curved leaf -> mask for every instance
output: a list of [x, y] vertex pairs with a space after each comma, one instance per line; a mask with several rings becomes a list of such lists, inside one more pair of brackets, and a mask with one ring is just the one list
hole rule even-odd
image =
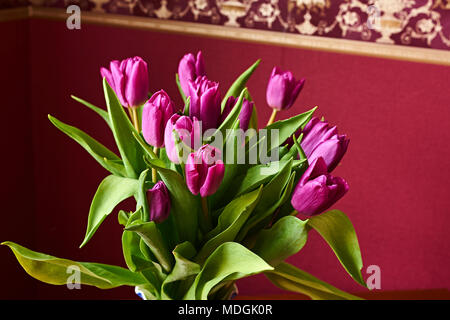
[[253, 73], [261, 62], [261, 60], [257, 60], [257, 61], [240, 75], [233, 83], [228, 90], [223, 99], [221, 105], [221, 109], [223, 113], [224, 107], [225, 109], [226, 102], [230, 96], [236, 97], [245, 87], [248, 80]]
[[77, 262], [65, 259], [58, 258], [48, 255], [32, 251], [15, 243], [7, 241], [0, 244], [6, 245], [12, 250], [18, 261], [28, 274], [40, 281], [55, 285], [65, 285], [76, 267], [80, 272], [80, 278], [81, 284], [89, 285], [104, 289], [112, 288], [124, 285], [133, 286], [141, 285], [146, 283], [145, 279], [139, 274], [120, 267], [110, 265], [95, 263]]
[[126, 225], [126, 230], [136, 232], [140, 236], [150, 249], [161, 265], [166, 272], [170, 272], [172, 268], [172, 257], [169, 252], [163, 238], [154, 221], [146, 222], [141, 221], [143, 220], [137, 220], [132, 223]]
[[336, 288], [329, 284], [318, 279], [310, 274], [291, 265], [283, 262], [278, 265], [274, 270], [265, 272], [265, 274], [270, 281], [278, 287], [282, 289], [307, 295], [315, 300], [361, 300], [361, 298], [347, 293], [341, 290]]
[[206, 261], [201, 271], [197, 276], [193, 284], [186, 294], [184, 298], [190, 300], [206, 300], [211, 289], [221, 282], [235, 280], [248, 276], [270, 270], [274, 269], [257, 255], [238, 243], [234, 242], [226, 242], [217, 248], [209, 257]]
[[308, 231], [306, 227], [307, 221], [303, 221], [293, 216], [287, 216], [278, 221], [269, 229], [265, 229], [260, 232], [256, 240], [256, 242], [252, 250], [267, 262], [273, 266], [277, 265], [287, 258], [299, 252], [306, 243]]
[[100, 184], [92, 201], [89, 213], [87, 228], [85, 237], [80, 247], [81, 248], [89, 241], [100, 225], [104, 220], [120, 202], [136, 194], [138, 186], [138, 180], [110, 175], [105, 178]]
[[114, 153], [107, 148], [102, 144], [79, 129], [75, 127], [66, 124], [62, 122], [50, 115], [48, 117], [52, 124], [71, 138], [77, 142], [101, 165], [107, 170], [114, 174], [121, 176], [125, 176], [126, 172], [122, 162], [120, 158]]
[[111, 129], [111, 124], [109, 118], [108, 112], [86, 101], [73, 95], [71, 95], [71, 99], [72, 98], [78, 102], [86, 106], [95, 112], [100, 116], [103, 118], [103, 119], [108, 125]]
[[233, 241], [240, 230], [250, 215], [257, 204], [260, 198], [262, 186], [257, 190], [246, 194], [234, 200], [226, 206], [222, 213], [219, 217], [217, 226], [212, 231], [205, 236], [209, 239], [201, 249], [195, 261], [203, 262], [217, 247], [226, 242]]
[[[258, 133], [259, 138], [258, 143], [262, 141], [267, 140], [267, 146], [265, 149], [268, 151], [280, 146], [300, 128], [305, 126], [312, 116], [317, 107], [315, 107], [308, 111], [285, 120], [281, 120], [273, 123], [265, 128], [263, 128], [267, 131], [262, 131]], [[278, 141], [275, 142], [273, 145], [271, 139], [267, 139], [264, 134], [264, 132], [270, 133], [272, 129], [273, 130], [278, 130]], [[250, 148], [254, 148], [253, 144]]]
[[332, 210], [313, 217], [308, 220], [308, 225], [316, 230], [325, 240], [335, 253], [344, 268], [352, 277], [356, 282], [365, 287], [366, 285], [361, 274], [361, 270], [363, 265], [360, 249], [356, 233], [350, 220], [344, 213], [338, 210]]
[[173, 250], [173, 254], [175, 258], [175, 265], [171, 273], [167, 277], [162, 285], [161, 292], [163, 299], [177, 299], [183, 297], [178, 294], [174, 296], [169, 292], [174, 289], [175, 282], [184, 280], [188, 280], [199, 273], [201, 269], [200, 265], [188, 260], [193, 258], [196, 254], [196, 250], [192, 244], [188, 242], [184, 242], [180, 244]]
[[133, 133], [137, 134], [137, 131], [131, 123], [123, 108], [114, 93], [104, 77], [103, 84], [105, 98], [111, 126], [114, 137], [127, 173], [127, 176], [131, 178], [137, 178], [142, 171], [147, 168], [143, 159], [144, 153], [140, 144], [133, 138]]

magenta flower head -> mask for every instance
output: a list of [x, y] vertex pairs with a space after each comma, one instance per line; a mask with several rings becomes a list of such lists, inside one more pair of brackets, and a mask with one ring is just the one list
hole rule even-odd
[[[244, 98], [243, 97], [243, 102], [239, 116], [239, 126], [244, 132], [248, 129], [253, 110], [254, 104], [255, 103]], [[230, 96], [227, 100], [224, 110], [221, 116], [220, 123], [222, 123], [237, 103], [238, 99], [232, 96]]]
[[188, 83], [190, 80], [195, 81], [197, 77], [206, 75], [203, 57], [201, 51], [199, 51], [196, 58], [191, 52], [183, 56], [179, 63], [178, 68], [178, 74], [180, 83], [182, 90], [187, 97], [189, 94], [189, 85]]
[[147, 196], [149, 207], [150, 221], [155, 221], [156, 223], [160, 223], [167, 219], [169, 215], [171, 205], [170, 202], [170, 198], [168, 190], [166, 186], [163, 181], [158, 181], [152, 188], [147, 191]]
[[145, 104], [142, 113], [142, 130], [144, 138], [149, 145], [160, 148], [164, 146], [164, 133], [167, 122], [174, 113], [174, 104], [170, 98], [164, 90], [160, 90], [154, 94]]
[[102, 77], [105, 77], [109, 85], [115, 92], [119, 100], [124, 107], [137, 107], [144, 103], [148, 99], [149, 85], [149, 79], [147, 63], [141, 58], [136, 56], [136, 57], [126, 59], [121, 61], [115, 60], [110, 62], [110, 69], [102, 68], [100, 70]]
[[349, 141], [345, 135], [339, 135], [336, 126], [331, 126], [325, 121], [320, 121], [316, 116], [310, 120], [302, 131], [304, 135], [301, 144], [301, 146], [305, 153], [310, 163], [312, 163], [317, 158], [322, 157], [328, 168], [328, 172], [332, 172], [339, 163], [346, 152], [348, 147]]
[[218, 88], [219, 84], [209, 80], [204, 75], [203, 77], [199, 77], [194, 81], [189, 81], [189, 87], [190, 105], [189, 112], [190, 116], [194, 116], [198, 119], [202, 121], [202, 126], [204, 130], [212, 128], [217, 128], [221, 114], [221, 100], [220, 93]]
[[282, 72], [278, 67], [274, 67], [271, 75], [269, 80], [266, 92], [266, 99], [269, 106], [274, 109], [279, 110], [284, 110], [290, 108], [293, 104], [298, 96], [304, 85], [306, 79], [296, 80], [293, 75], [292, 72], [288, 71]]
[[225, 166], [221, 159], [221, 152], [217, 149], [207, 144], [202, 146], [199, 150], [189, 155], [185, 167], [187, 185], [192, 194], [196, 195], [200, 193], [201, 197], [205, 197], [214, 194], [218, 189], [224, 177]]
[[328, 209], [344, 195], [348, 191], [349, 187], [347, 183], [343, 178], [330, 176], [327, 170], [327, 166], [323, 158], [316, 158], [304, 173], [300, 179], [293, 193], [291, 201], [292, 206], [300, 213], [309, 216], [317, 215]]
[[164, 133], [164, 140], [167, 157], [174, 163], [180, 163], [180, 159], [184, 164], [188, 155], [194, 150], [200, 148], [202, 135], [201, 126], [200, 122], [194, 117], [182, 116], [178, 114], [174, 114], [169, 120], [166, 125]]

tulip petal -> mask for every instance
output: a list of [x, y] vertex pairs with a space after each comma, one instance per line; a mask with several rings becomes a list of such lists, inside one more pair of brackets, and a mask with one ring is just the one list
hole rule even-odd
[[304, 215], [311, 216], [318, 214], [324, 211], [329, 204], [328, 196], [329, 192], [327, 186], [315, 180], [307, 182], [304, 186], [297, 186], [292, 198], [291, 203], [294, 208], [299, 213]]
[[322, 175], [327, 174], [327, 167], [325, 162], [322, 157], [317, 157], [319, 158], [314, 159], [308, 168], [303, 174], [299, 181], [298, 185], [301, 186], [305, 184], [310, 180]]
[[224, 175], [225, 167], [222, 161], [218, 160], [216, 163], [208, 168], [206, 177], [200, 189], [200, 196], [205, 197], [214, 194], [218, 189], [223, 179]]
[[[141, 59], [139, 59], [132, 65], [130, 73], [127, 73], [128, 77], [125, 92], [125, 97], [131, 107], [136, 107], [142, 104], [148, 97], [149, 85], [148, 73], [147, 64]], [[131, 64], [131, 61], [128, 63]]]

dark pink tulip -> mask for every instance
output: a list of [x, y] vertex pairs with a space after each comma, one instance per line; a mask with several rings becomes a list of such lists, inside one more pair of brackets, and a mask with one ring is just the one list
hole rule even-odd
[[271, 75], [269, 80], [266, 92], [266, 98], [268, 105], [272, 108], [279, 110], [283, 110], [287, 109], [291, 107], [298, 96], [304, 85], [306, 79], [296, 80], [293, 75], [292, 72], [288, 71], [282, 72], [278, 67], [274, 67]]
[[341, 198], [348, 191], [349, 187], [347, 183], [343, 178], [331, 176], [327, 170], [327, 166], [323, 158], [319, 157], [313, 161], [307, 170], [306, 170], [296, 186], [291, 200], [291, 204], [298, 213], [310, 216], [320, 214], [329, 208]]
[[[243, 102], [241, 110], [239, 116], [239, 126], [244, 132], [248, 129], [253, 110], [254, 104], [255, 103], [244, 98], [243, 97]], [[227, 101], [223, 112], [221, 116], [220, 123], [222, 123], [237, 103], [238, 99], [232, 96], [230, 96]]]
[[[180, 161], [179, 149], [184, 150], [185, 146], [194, 150], [201, 146], [201, 140], [202, 136], [201, 125], [195, 117], [182, 116], [174, 113], [167, 123], [164, 133], [164, 141], [167, 155], [171, 161], [178, 164]], [[174, 140], [177, 135], [182, 142], [183, 143], [178, 143]], [[181, 160], [185, 160], [183, 155], [181, 155]], [[175, 130], [176, 136], [174, 133]]]
[[178, 70], [178, 74], [180, 83], [182, 90], [187, 97], [189, 94], [189, 87], [188, 83], [190, 80], [195, 81], [197, 77], [206, 75], [203, 57], [201, 51], [199, 51], [196, 58], [191, 52], [183, 56], [179, 63]]
[[190, 116], [194, 116], [198, 119], [202, 121], [202, 126], [204, 130], [212, 128], [217, 128], [221, 114], [221, 100], [220, 93], [218, 88], [219, 84], [209, 80], [204, 75], [203, 77], [199, 77], [194, 81], [189, 81], [189, 87], [190, 105], [189, 112]]
[[339, 135], [336, 126], [330, 127], [327, 121], [320, 121], [317, 117], [313, 117], [308, 123], [302, 131], [304, 135], [301, 144], [301, 146], [305, 153], [310, 163], [319, 157], [323, 158], [328, 168], [328, 172], [332, 172], [339, 163], [346, 152], [348, 147], [349, 141], [345, 135]]
[[220, 185], [224, 176], [225, 166], [221, 159], [221, 152], [217, 149], [209, 145], [203, 145], [199, 150], [189, 155], [185, 166], [186, 180], [187, 185], [192, 194], [196, 195], [200, 193], [201, 197], [205, 197], [213, 194], [216, 192]]
[[149, 205], [149, 209], [150, 221], [154, 221], [158, 223], [162, 222], [168, 218], [171, 206], [170, 203], [170, 198], [168, 190], [166, 186], [163, 181], [158, 181], [152, 188], [147, 191], [147, 197]]
[[148, 144], [160, 148], [164, 146], [164, 133], [167, 122], [174, 113], [174, 105], [170, 98], [164, 90], [160, 90], [151, 97], [144, 105], [142, 113], [142, 131], [144, 138]]
[[136, 56], [136, 57], [126, 59], [121, 61], [115, 60], [110, 62], [110, 69], [102, 68], [100, 70], [102, 77], [105, 77], [108, 83], [115, 92], [119, 100], [124, 107], [137, 107], [144, 103], [148, 99], [149, 85], [149, 80], [147, 63], [141, 58]]

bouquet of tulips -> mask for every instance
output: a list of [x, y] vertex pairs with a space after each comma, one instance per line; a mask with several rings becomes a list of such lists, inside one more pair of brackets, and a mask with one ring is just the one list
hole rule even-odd
[[118, 210], [118, 222], [123, 226], [122, 247], [126, 268], [98, 263], [77, 262], [35, 252], [9, 241], [2, 244], [9, 246], [26, 272], [37, 279], [50, 284], [63, 285], [68, 283], [68, 269], [79, 271], [78, 283], [106, 289], [124, 285], [133, 287], [142, 299], [230, 299], [237, 291], [236, 280], [263, 272], [273, 284], [283, 289], [305, 294], [314, 299], [353, 299], [358, 298], [336, 288], [285, 262], [286, 258], [299, 252], [305, 244], [309, 233], [313, 229], [324, 238], [350, 276], [362, 286], [366, 286], [361, 274], [362, 260], [357, 238], [352, 224], [345, 214], [337, 210], [326, 211], [348, 191], [346, 180], [330, 175], [346, 152], [349, 140], [325, 121], [312, 116], [316, 108], [287, 119], [275, 121], [277, 113], [293, 105], [304, 85], [304, 79], [296, 80], [291, 72], [274, 68], [267, 84], [266, 100], [273, 113], [266, 127], [262, 129], [257, 128], [257, 109], [245, 84], [259, 64], [259, 60], [242, 73], [222, 97], [217, 84], [207, 78], [202, 53], [186, 54], [180, 61], [176, 81], [185, 106], [177, 107], [164, 90], [149, 95], [148, 63], [138, 57], [111, 62], [109, 68], [101, 68], [106, 106], [105, 110], [77, 97], [72, 97], [103, 118], [111, 130], [120, 154], [116, 154], [84, 132], [49, 115], [50, 121], [59, 129], [81, 145], [109, 173], [99, 185], [91, 204], [83, 246], [90, 240], [105, 219], [124, 200], [134, 196], [137, 208], [131, 212]]

